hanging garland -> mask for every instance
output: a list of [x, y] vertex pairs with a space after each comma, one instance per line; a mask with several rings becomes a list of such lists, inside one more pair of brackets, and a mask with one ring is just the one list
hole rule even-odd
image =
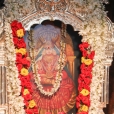
[[6, 71], [7, 87], [8, 99], [8, 103], [10, 110], [8, 111], [12, 114], [25, 114], [24, 105], [23, 99], [24, 100], [22, 96], [20, 96], [21, 88], [21, 82], [18, 77], [18, 71], [15, 63], [16, 59], [15, 49], [14, 44], [12, 38], [12, 34], [11, 27], [9, 22], [5, 21], [5, 29], [4, 29], [6, 33], [4, 34], [6, 35], [5, 38], [5, 55]]
[[78, 114], [88, 114], [88, 112], [90, 105], [90, 87], [92, 76], [93, 60], [95, 53], [94, 51], [91, 51], [91, 47], [90, 46], [87, 42], [83, 42], [83, 43], [79, 45], [79, 47], [82, 53], [81, 63], [82, 63], [80, 67], [81, 71], [81, 72], [78, 79], [78, 85], [79, 83], [78, 88], [79, 94], [76, 99], [76, 106], [78, 109]]
[[91, 106], [90, 104], [88, 113], [91, 114], [99, 114], [101, 111], [103, 114], [103, 108], [99, 108], [104, 106], [101, 103], [102, 91], [103, 87], [102, 86], [104, 78], [104, 73], [105, 71], [104, 66], [104, 62], [106, 59], [106, 47], [108, 43], [109, 39], [110, 40], [108, 36], [108, 26], [106, 16], [107, 18], [106, 12], [104, 10], [103, 1], [101, 0], [86, 0], [86, 3], [84, 5], [88, 12], [86, 18], [82, 24], [82, 26], [79, 33], [82, 37], [83, 36], [82, 42], [88, 42], [88, 43], [91, 47], [92, 50], [95, 50], [94, 63], [94, 65], [92, 69], [92, 77], [90, 87], [90, 96]]
[[21, 88], [20, 95], [24, 98], [25, 108], [26, 114], [38, 114], [38, 110], [37, 106], [35, 102], [32, 98], [32, 86], [30, 81], [31, 77], [28, 71], [28, 69], [30, 66], [30, 61], [27, 59], [26, 44], [25, 44], [23, 36], [24, 36], [25, 32], [24, 28], [23, 28], [21, 23], [17, 21], [13, 21], [11, 24], [12, 33], [14, 45], [16, 54], [16, 58], [15, 63], [17, 67], [19, 75], [18, 77], [21, 82]]
[[[63, 41], [60, 42], [61, 50], [60, 56], [58, 62], [57, 60], [58, 64], [57, 62], [58, 72], [56, 74], [55, 82], [52, 89], [51, 88], [51, 92], [50, 90], [49, 92], [44, 90], [42, 84], [40, 82], [41, 79], [40, 74], [39, 75], [37, 71], [36, 75], [35, 77], [34, 75], [35, 81], [35, 82], [37, 85], [37, 87], [42, 94], [44, 95], [51, 96], [56, 92], [58, 92], [56, 91], [60, 88], [60, 84], [62, 79], [62, 71], [64, 67], [66, 59], [64, 58], [66, 57], [65, 52], [65, 43], [63, 43]], [[35, 64], [34, 63], [36, 62], [31, 63], [34, 65], [31, 65], [37, 67], [34, 69], [37, 69], [38, 66]], [[36, 71], [38, 70], [34, 70]]]

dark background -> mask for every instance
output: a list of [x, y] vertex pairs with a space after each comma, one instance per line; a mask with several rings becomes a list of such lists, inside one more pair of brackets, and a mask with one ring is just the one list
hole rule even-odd
[[105, 4], [105, 10], [108, 11], [107, 15], [111, 20], [114, 24], [114, 0], [109, 0], [109, 4]]

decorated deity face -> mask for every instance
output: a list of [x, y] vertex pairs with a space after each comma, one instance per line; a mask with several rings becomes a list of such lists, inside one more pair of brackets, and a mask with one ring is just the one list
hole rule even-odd
[[52, 49], [45, 49], [43, 53], [43, 55], [46, 55], [55, 54], [55, 51], [54, 53]]
[[61, 33], [60, 34], [60, 29], [53, 27], [55, 26], [48, 25], [44, 26], [46, 25], [39, 25], [35, 27], [34, 32], [34, 38], [36, 42], [35, 42], [37, 46], [37, 41], [40, 42], [41, 42], [41, 45], [42, 43], [44, 48], [48, 48], [53, 47], [56, 42], [57, 42], [60, 37]]
[[45, 49], [50, 49], [54, 47], [54, 44], [50, 41], [45, 41], [47, 42], [43, 45]]
[[56, 51], [54, 49], [54, 44], [50, 41], [48, 41], [43, 45], [44, 49], [43, 55], [48, 55], [52, 54], [55, 55], [56, 53]]

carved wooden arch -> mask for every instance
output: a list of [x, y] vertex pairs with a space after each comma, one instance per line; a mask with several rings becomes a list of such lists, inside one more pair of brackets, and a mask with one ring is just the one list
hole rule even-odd
[[48, 13], [50, 12], [46, 12], [38, 13], [40, 12], [36, 12], [32, 14], [24, 18], [25, 19], [20, 20], [22, 23], [25, 29], [25, 30], [29, 30], [32, 25], [35, 24], [41, 24], [41, 22], [43, 22], [45, 20], [50, 20], [55, 21], [53, 20], [58, 20], [64, 23], [65, 24], [69, 24], [73, 26], [74, 30], [75, 31], [79, 30], [80, 27], [82, 22], [83, 22], [81, 19], [75, 16], [74, 15], [67, 12], [52, 12]]

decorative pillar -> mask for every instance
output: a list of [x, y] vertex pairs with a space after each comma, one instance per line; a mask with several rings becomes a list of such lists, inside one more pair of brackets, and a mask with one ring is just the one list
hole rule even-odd
[[113, 59], [113, 55], [112, 51], [106, 51], [106, 60], [104, 62], [104, 77], [102, 85], [102, 91], [101, 102], [104, 103], [104, 107], [106, 107], [106, 104], [110, 103], [109, 102], [109, 69], [111, 65]]
[[0, 114], [8, 114], [8, 109], [7, 94], [7, 89], [6, 76], [6, 72], [5, 64], [4, 60], [5, 62], [4, 57], [5, 59], [4, 52], [4, 42], [3, 38], [1, 38], [0, 43]]

